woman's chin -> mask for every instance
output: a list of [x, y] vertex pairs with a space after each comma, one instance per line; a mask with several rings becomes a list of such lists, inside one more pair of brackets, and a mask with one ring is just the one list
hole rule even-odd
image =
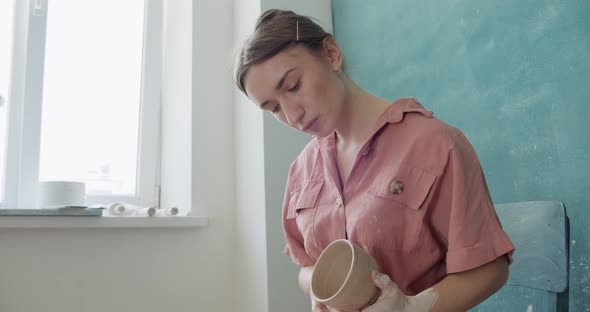
[[332, 134], [333, 131], [327, 131], [323, 130], [325, 131], [319, 131], [316, 133], [310, 133], [311, 135], [319, 138], [323, 138], [328, 136]]

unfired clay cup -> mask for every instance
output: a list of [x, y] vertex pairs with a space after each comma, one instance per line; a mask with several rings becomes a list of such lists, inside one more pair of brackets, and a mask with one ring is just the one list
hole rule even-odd
[[373, 270], [378, 271], [375, 260], [361, 248], [344, 239], [334, 241], [326, 247], [318, 259], [314, 267], [311, 280], [311, 289], [315, 300], [320, 303], [344, 311], [356, 311], [364, 308], [371, 304], [378, 295], [378, 290], [371, 278], [371, 273]]

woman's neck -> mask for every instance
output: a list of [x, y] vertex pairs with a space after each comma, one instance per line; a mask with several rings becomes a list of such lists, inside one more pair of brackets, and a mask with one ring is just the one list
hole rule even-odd
[[337, 143], [339, 147], [347, 148], [356, 148], [360, 149], [375, 130], [378, 119], [388, 106], [389, 102], [373, 95], [364, 90], [349, 79], [345, 77], [347, 85], [347, 92], [341, 112], [340, 120], [335, 130], [337, 137]]

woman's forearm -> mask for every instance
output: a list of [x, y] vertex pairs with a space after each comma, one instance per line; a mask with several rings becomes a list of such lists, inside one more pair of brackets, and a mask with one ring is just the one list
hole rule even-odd
[[313, 266], [308, 266], [310, 267], [305, 267], [300, 270], [298, 279], [300, 288], [301, 288], [306, 295], [309, 296], [310, 292], [310, 286], [311, 278], [313, 270]]
[[[459, 273], [450, 274], [441, 281], [432, 287], [417, 295], [412, 297], [407, 297], [405, 307], [398, 311], [409, 312], [461, 312], [469, 310], [493, 294], [501, 288], [507, 280], [508, 274], [508, 265], [507, 258], [503, 256], [494, 261], [472, 270]], [[301, 268], [299, 275], [299, 286], [308, 297], [310, 293], [310, 283], [313, 270], [313, 266]]]
[[431, 296], [433, 292], [437, 296], [429, 312], [453, 312], [466, 311], [477, 305], [500, 289], [506, 281], [508, 276], [508, 263], [506, 257], [503, 256], [495, 260], [478, 268], [468, 271], [449, 275], [429, 290], [430, 293], [420, 294], [414, 297], [414, 300], [420, 300], [420, 296]]

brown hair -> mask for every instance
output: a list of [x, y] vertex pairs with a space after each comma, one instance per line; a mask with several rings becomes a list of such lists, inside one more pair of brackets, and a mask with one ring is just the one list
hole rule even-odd
[[247, 39], [239, 53], [236, 62], [234, 73], [235, 84], [242, 92], [246, 94], [244, 82], [244, 78], [249, 68], [253, 65], [261, 63], [289, 47], [297, 45], [304, 46], [313, 52], [320, 52], [324, 38], [332, 36], [320, 26], [314, 22], [308, 17], [299, 15], [291, 11], [286, 11], [275, 9], [271, 9], [266, 11], [260, 15], [256, 23], [254, 33]]

